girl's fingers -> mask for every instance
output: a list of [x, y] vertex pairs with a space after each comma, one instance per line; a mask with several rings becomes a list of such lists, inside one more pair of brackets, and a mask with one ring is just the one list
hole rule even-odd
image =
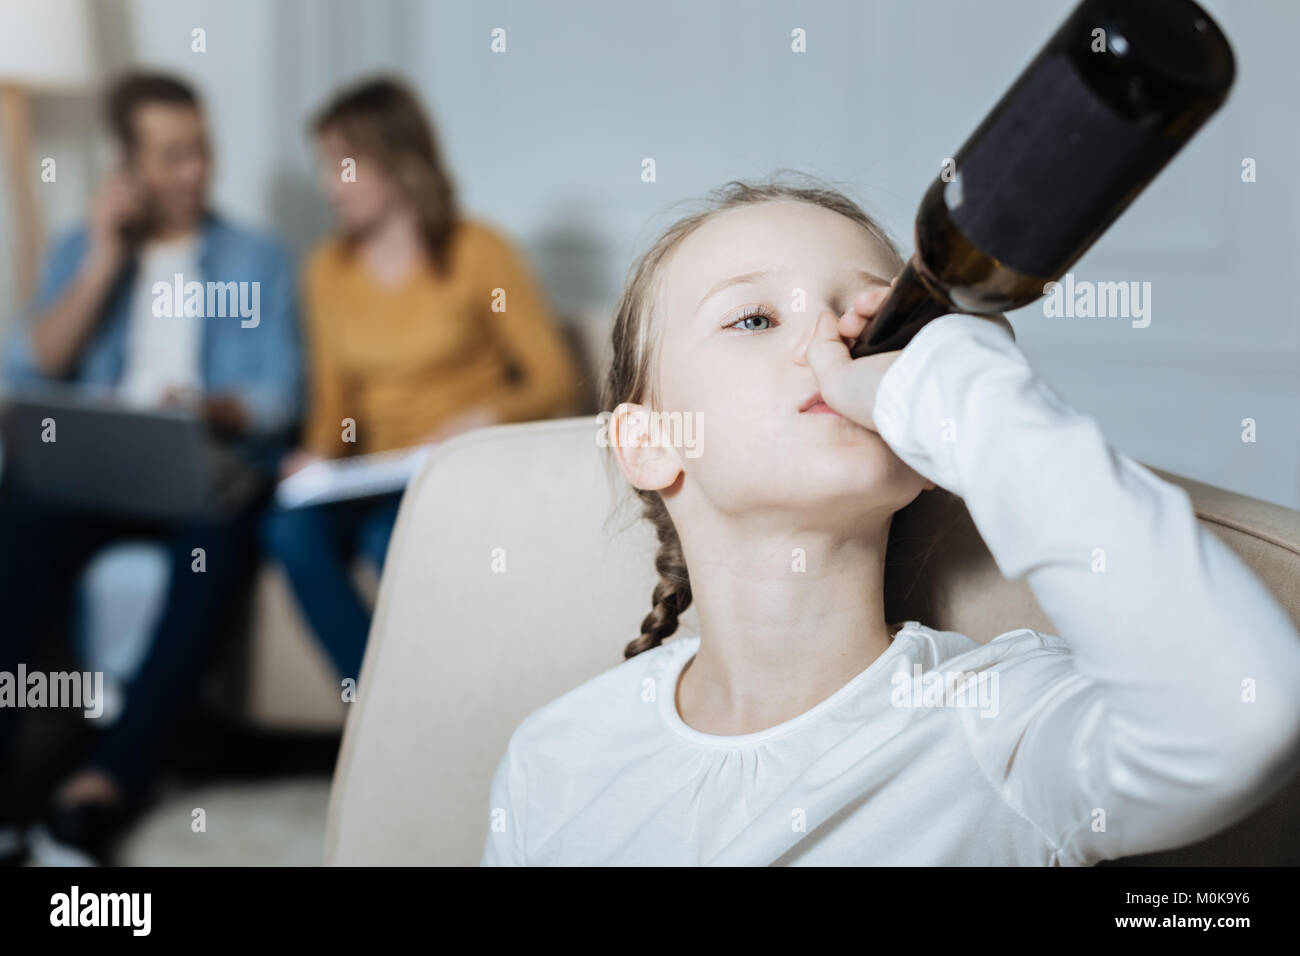
[[860, 291], [855, 297], [851, 306], [851, 310], [869, 317], [874, 316], [892, 289], [892, 285], [888, 287], [873, 287]]
[[838, 319], [838, 328], [840, 335], [851, 341], [855, 341], [866, 326], [868, 321], [866, 317], [854, 311], [850, 310]]
[[855, 341], [878, 312], [891, 288], [874, 287], [858, 292], [848, 310], [839, 320], [839, 327], [842, 335], [851, 341]]
[[817, 381], [822, 397], [826, 404], [846, 418], [871, 430], [875, 430], [871, 419], [874, 395], [881, 371], [897, 356], [897, 352], [883, 353], [854, 360], [840, 332], [841, 321], [831, 311], [822, 311], [806, 349], [806, 361]]
[[819, 316], [811, 339], [807, 344], [805, 357], [808, 364], [821, 385], [824, 398], [838, 371], [852, 361], [845, 343], [840, 333], [836, 317], [830, 311], [823, 311]]

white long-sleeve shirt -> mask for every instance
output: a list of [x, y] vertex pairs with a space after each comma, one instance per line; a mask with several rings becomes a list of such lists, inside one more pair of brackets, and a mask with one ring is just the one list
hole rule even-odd
[[[914, 336], [880, 382], [873, 418], [880, 435], [911, 468], [962, 498], [1004, 577], [1027, 581], [1060, 636], [1021, 628], [984, 643], [911, 620], [879, 658], [829, 698], [792, 720], [752, 734], [722, 737], [691, 729], [675, 711], [677, 678], [699, 646], [699, 635], [682, 635], [620, 664], [530, 714], [514, 731], [492, 783], [484, 865], [610, 864], [685, 865], [853, 864], [1077, 865], [1183, 845], [1224, 829], [1263, 803], [1296, 771], [1300, 726], [1300, 636], [1267, 589], [1224, 543], [1198, 524], [1186, 493], [1107, 445], [1096, 420], [1071, 408], [1033, 371], [1006, 331], [972, 315], [951, 315], [932, 321]], [[949, 697], [932, 689], [944, 680], [963, 688]]]

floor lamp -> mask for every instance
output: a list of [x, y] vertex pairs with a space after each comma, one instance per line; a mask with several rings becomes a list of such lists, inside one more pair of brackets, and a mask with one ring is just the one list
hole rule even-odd
[[94, 72], [89, 5], [83, 0], [42, 0], [38, 4], [21, 0], [0, 0], [0, 144], [4, 149], [3, 162], [9, 178], [10, 207], [17, 227], [16, 244], [17, 255], [16, 278], [20, 297], [25, 300], [33, 289], [43, 242], [43, 233], [36, 195], [41, 170], [31, 153], [31, 96], [37, 92], [82, 90], [90, 84]]

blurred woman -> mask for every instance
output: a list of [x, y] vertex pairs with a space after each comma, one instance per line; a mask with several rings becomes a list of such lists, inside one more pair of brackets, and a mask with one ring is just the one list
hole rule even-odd
[[[433, 129], [412, 94], [397, 82], [377, 78], [343, 92], [320, 112], [311, 126], [322, 163], [322, 184], [337, 215], [340, 232], [315, 248], [305, 268], [303, 310], [309, 355], [310, 399], [301, 448], [287, 456], [282, 472], [287, 476], [315, 460], [390, 450], [439, 441], [481, 425], [534, 419], [572, 412], [577, 393], [577, 371], [526, 263], [508, 241], [487, 224], [460, 215]], [[283, 564], [304, 614], [344, 679], [358, 676], [369, 626], [369, 609], [353, 586], [349, 568], [359, 553], [381, 568], [402, 493], [271, 512], [264, 531], [267, 548]]]

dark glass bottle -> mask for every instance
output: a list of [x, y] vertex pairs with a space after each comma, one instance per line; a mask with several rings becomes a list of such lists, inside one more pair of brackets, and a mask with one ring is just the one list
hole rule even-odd
[[879, 313], [849, 350], [856, 357], [902, 348], [926, 322], [948, 313], [999, 313], [1025, 306], [1045, 294], [1044, 285], [1059, 278], [1100, 236], [1225, 100], [1235, 75], [1234, 55], [1223, 33], [1203, 9], [1191, 0], [1082, 0], [957, 153], [948, 173], [936, 178], [923, 197], [915, 222], [915, 252]]

